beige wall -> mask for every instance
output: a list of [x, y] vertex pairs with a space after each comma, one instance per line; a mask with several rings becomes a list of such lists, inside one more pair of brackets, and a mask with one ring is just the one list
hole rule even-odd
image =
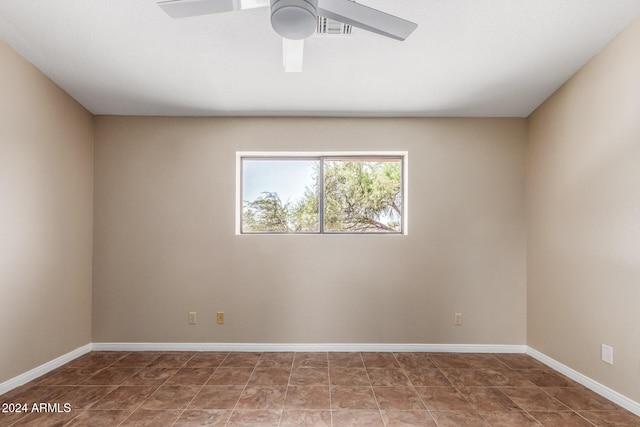
[[[528, 242], [528, 342], [530, 346], [636, 401], [640, 401], [640, 99], [640, 21], [636, 21], [534, 113], [530, 118], [527, 180]], [[614, 366], [600, 362], [601, 343], [614, 347]]]
[[[251, 118], [146, 118], [101, 116], [96, 118], [93, 342], [445, 343], [526, 344], [526, 317], [524, 196], [526, 125], [525, 119], [321, 119]], [[235, 236], [235, 152], [254, 150], [409, 150], [409, 236], [352, 235]], [[453, 327], [453, 313], [464, 312], [464, 326]], [[215, 311], [226, 312], [226, 325], [215, 325]], [[198, 325], [187, 325], [187, 312], [198, 312]]]
[[0, 40], [0, 330], [0, 383], [90, 342], [91, 324], [92, 178], [93, 120], [90, 114], [7, 45]]

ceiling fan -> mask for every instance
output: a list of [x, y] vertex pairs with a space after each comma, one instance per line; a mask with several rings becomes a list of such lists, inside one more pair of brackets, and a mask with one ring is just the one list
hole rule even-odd
[[271, 24], [274, 31], [283, 37], [283, 63], [286, 72], [300, 72], [302, 68], [303, 41], [314, 33], [318, 16], [333, 20], [401, 41], [405, 39], [417, 28], [417, 24], [366, 6], [356, 3], [351, 0], [170, 0], [157, 2], [158, 6], [174, 19], [270, 6], [271, 10]]

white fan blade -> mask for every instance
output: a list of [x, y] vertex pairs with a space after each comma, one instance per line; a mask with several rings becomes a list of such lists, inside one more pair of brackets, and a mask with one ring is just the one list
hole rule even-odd
[[374, 33], [393, 38], [397, 40], [404, 40], [417, 28], [417, 24], [360, 4], [347, 0], [319, 0], [318, 5], [318, 15], [360, 28]]
[[294, 40], [283, 38], [283, 64], [286, 72], [302, 72], [303, 57], [304, 43], [304, 39]]
[[162, 1], [157, 3], [159, 7], [163, 9], [167, 14], [173, 18], [181, 18], [211, 14], [221, 13], [225, 12], [269, 6], [269, 0], [170, 0], [168, 1]]

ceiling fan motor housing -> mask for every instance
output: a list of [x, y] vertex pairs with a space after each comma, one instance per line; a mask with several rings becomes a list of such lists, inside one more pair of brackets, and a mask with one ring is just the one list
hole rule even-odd
[[316, 30], [317, 8], [318, 0], [271, 0], [271, 23], [274, 30], [280, 35], [285, 38], [293, 40], [298, 40], [303, 39], [313, 34]]

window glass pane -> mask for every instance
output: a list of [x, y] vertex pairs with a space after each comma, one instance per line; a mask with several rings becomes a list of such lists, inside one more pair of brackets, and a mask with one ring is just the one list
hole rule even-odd
[[242, 163], [242, 191], [243, 207], [242, 232], [246, 233], [277, 232], [319, 232], [319, 186], [318, 182], [319, 160], [315, 159], [259, 159], [243, 158]]
[[401, 159], [350, 159], [324, 159], [324, 230], [328, 232], [346, 232], [355, 233], [378, 232], [402, 232], [402, 164]]

